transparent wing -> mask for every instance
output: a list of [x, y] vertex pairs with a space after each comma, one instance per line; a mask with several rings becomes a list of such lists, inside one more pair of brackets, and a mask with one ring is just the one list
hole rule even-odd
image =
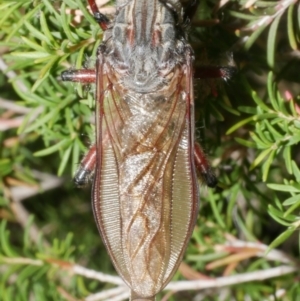
[[193, 127], [192, 84], [188, 65], [178, 67], [168, 85], [156, 92], [144, 94], [126, 90], [119, 82], [107, 64], [100, 62], [98, 66], [97, 99], [97, 160], [96, 175], [93, 192], [94, 212], [100, 232], [116, 268], [130, 287], [140, 296], [153, 296], [163, 288], [178, 266], [193, 229], [198, 207], [198, 194], [193, 159]]

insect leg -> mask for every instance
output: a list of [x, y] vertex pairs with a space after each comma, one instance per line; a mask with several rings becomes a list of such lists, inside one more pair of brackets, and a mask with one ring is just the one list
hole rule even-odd
[[93, 145], [92, 146], [82, 160], [78, 169], [75, 174], [74, 179], [75, 184], [79, 187], [83, 187], [87, 185], [92, 177], [94, 173], [96, 164], [96, 147], [97, 146]]
[[236, 71], [236, 67], [232, 66], [207, 66], [203, 65], [205, 66], [200, 66], [195, 68], [194, 77], [195, 78], [199, 79], [218, 78], [226, 80], [230, 79]]
[[[96, 148], [94, 144], [88, 152], [84, 157], [80, 164], [80, 166], [76, 172], [74, 179], [76, 186], [81, 187], [87, 185], [94, 173], [96, 162]], [[61, 77], [63, 81], [80, 82], [78, 83], [86, 84], [95, 83], [96, 79], [96, 73], [95, 69], [82, 69], [78, 70], [69, 70], [62, 72]]]
[[93, 13], [93, 15], [95, 19], [98, 23], [103, 31], [105, 31], [107, 28], [110, 22], [109, 20], [104, 14], [100, 13], [100, 12], [96, 4], [95, 0], [88, 0], [88, 2]]
[[[96, 148], [94, 144], [88, 152], [84, 157], [80, 164], [80, 166], [76, 172], [74, 179], [76, 186], [81, 187], [87, 185], [94, 173], [96, 161]], [[80, 82], [78, 83], [86, 84], [95, 83], [96, 79], [96, 73], [95, 69], [82, 69], [78, 70], [69, 70], [62, 72], [61, 77], [63, 81]]]
[[[199, 66], [195, 68], [194, 78], [201, 79], [222, 79], [226, 81], [227, 80], [231, 78], [236, 71], [236, 68], [232, 66], [208, 66], [203, 65], [205, 66]], [[211, 89], [211, 93], [216, 97], [218, 94], [217, 90], [213, 81], [208, 83], [210, 85]]]
[[196, 169], [198, 170], [203, 177], [207, 185], [207, 186], [212, 187], [212, 188], [217, 186], [217, 180], [210, 166], [202, 149], [199, 144], [195, 143], [194, 148], [194, 157]]
[[80, 82], [78, 83], [86, 84], [95, 83], [96, 79], [96, 73], [95, 69], [82, 69], [78, 70], [68, 70], [61, 73], [61, 77], [63, 81]]
[[191, 0], [187, 5], [185, 9], [184, 8], [184, 13], [183, 18], [184, 22], [191, 22], [197, 10], [197, 8], [199, 4], [199, 0]]

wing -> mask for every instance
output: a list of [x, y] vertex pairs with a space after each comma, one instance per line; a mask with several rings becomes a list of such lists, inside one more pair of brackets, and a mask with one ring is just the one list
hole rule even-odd
[[127, 90], [121, 85], [100, 54], [98, 65], [96, 127], [97, 160], [93, 196], [94, 213], [102, 238], [118, 272], [135, 293], [142, 297], [153, 296], [163, 288], [175, 272], [181, 260], [193, 229], [198, 209], [198, 192], [193, 157], [193, 100], [190, 61], [174, 70], [174, 74], [168, 85], [156, 92], [143, 94]]

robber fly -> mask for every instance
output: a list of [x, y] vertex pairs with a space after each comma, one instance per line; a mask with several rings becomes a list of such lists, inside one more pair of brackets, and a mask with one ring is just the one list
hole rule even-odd
[[199, 145], [194, 142], [193, 52], [184, 35], [183, 25], [197, 6], [198, 1], [191, 1], [190, 13], [184, 14], [179, 0], [116, 0], [116, 17], [111, 21], [99, 12], [94, 0], [88, 0], [96, 20], [105, 32], [102, 43], [98, 48], [95, 69], [71, 70], [62, 73], [62, 80], [96, 84], [96, 136], [95, 143], [83, 159], [75, 177], [75, 182], [82, 187], [93, 176], [92, 200], [94, 215], [101, 235], [114, 266], [131, 290], [131, 300], [155, 300], [155, 295], [165, 287], [172, 277], [181, 261], [194, 227], [198, 211], [199, 196], [196, 169], [202, 174], [208, 186], [216, 186], [216, 180]]

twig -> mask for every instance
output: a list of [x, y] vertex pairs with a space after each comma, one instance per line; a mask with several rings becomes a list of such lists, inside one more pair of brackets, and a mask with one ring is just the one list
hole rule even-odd
[[[262, 270], [241, 274], [223, 277], [219, 277], [214, 279], [208, 280], [182, 281], [175, 281], [170, 283], [164, 290], [170, 290], [175, 292], [189, 290], [198, 290], [222, 288], [252, 281], [262, 281], [268, 279], [277, 277], [296, 272], [298, 272], [299, 268], [298, 266], [278, 266], [280, 267], [270, 268], [266, 270]], [[84, 300], [86, 301], [93, 301], [102, 300], [105, 298], [110, 301], [121, 301], [129, 297], [129, 291], [120, 277], [113, 276], [92, 270], [78, 265], [74, 265], [67, 263], [66, 265], [68, 269], [75, 274], [83, 276], [87, 278], [95, 279], [99, 281], [118, 285], [119, 287], [91, 295]], [[11, 264], [19, 264], [42, 265], [44, 261], [25, 258], [6, 258], [2, 257], [0, 261]], [[57, 264], [57, 261], [49, 261], [47, 262]], [[283, 293], [280, 289], [277, 294], [281, 295]], [[118, 295], [114, 297], [111, 296], [118, 293]]]
[[24, 117], [20, 116], [12, 119], [6, 119], [0, 118], [0, 131], [5, 131], [10, 129], [19, 127], [23, 122], [24, 121]]
[[221, 251], [233, 249], [257, 249], [255, 256], [262, 257], [266, 258], [267, 260], [274, 261], [278, 261], [284, 263], [295, 263], [296, 261], [295, 259], [289, 256], [285, 253], [281, 251], [275, 249], [271, 250], [267, 253], [266, 253], [269, 247], [267, 245], [257, 242], [247, 242], [239, 240], [233, 240], [228, 242], [224, 245], [218, 246], [215, 248]]
[[95, 301], [107, 299], [112, 300], [112, 298], [118, 297], [122, 296], [123, 297], [126, 292], [126, 294], [125, 299], [129, 297], [130, 293], [128, 288], [126, 286], [122, 285], [112, 289], [106, 290], [103, 291], [89, 296], [84, 299], [86, 301]]
[[[30, 217], [30, 215], [23, 205], [22, 203], [16, 202], [12, 202], [10, 206], [19, 224], [24, 228], [25, 228]], [[41, 230], [34, 224], [33, 223], [30, 225], [29, 232], [29, 236], [32, 241], [37, 243], [39, 240]], [[45, 239], [43, 242], [45, 246], [50, 246], [50, 245]]]
[[130, 294], [129, 289], [128, 292], [123, 293], [116, 297], [104, 300], [105, 301], [120, 301], [125, 300], [129, 298]]
[[[17, 74], [13, 71], [7, 71], [8, 67], [7, 65], [1, 57], [0, 58], [0, 69], [9, 79], [13, 79], [17, 77]], [[28, 89], [21, 80], [16, 80], [17, 85], [19, 86], [21, 91], [23, 92], [27, 92], [28, 90]]]
[[233, 285], [253, 281], [261, 281], [263, 280], [281, 276], [295, 272], [296, 272], [300, 269], [298, 267], [284, 266], [278, 266], [280, 267], [271, 268], [267, 270], [263, 270], [241, 274], [233, 275], [232, 276], [220, 277], [210, 280], [183, 281], [178, 281], [169, 283], [169, 285], [165, 288], [168, 290], [180, 291], [189, 290], [199, 290], [211, 288], [218, 288], [226, 286]]
[[118, 285], [125, 285], [123, 281], [120, 277], [108, 275], [101, 272], [99, 272], [85, 268], [85, 267], [77, 265], [72, 266], [72, 270], [74, 274], [83, 276], [87, 278], [95, 279], [99, 281], [104, 282], [110, 283]]
[[[166, 290], [178, 291], [191, 290], [199, 290], [211, 288], [219, 288], [232, 285], [253, 281], [261, 281], [263, 280], [281, 276], [295, 272], [297, 272], [299, 268], [296, 266], [281, 266], [273, 268], [241, 274], [223, 277], [219, 277], [214, 279], [208, 280], [182, 281], [171, 282], [166, 288]], [[75, 274], [94, 279], [98, 280], [102, 282], [106, 282], [119, 285], [124, 284], [120, 277], [112, 276], [108, 275], [76, 265], [74, 265], [72, 270]]]
[[[5, 189], [6, 192], [11, 200], [10, 206], [13, 212], [16, 219], [21, 226], [25, 228], [30, 217], [30, 215], [21, 202], [22, 200], [40, 193], [41, 190], [46, 191], [55, 188], [59, 186], [64, 182], [64, 178], [59, 178], [55, 176], [37, 171], [32, 172], [36, 178], [41, 180], [39, 186], [32, 186], [34, 187], [26, 186], [22, 186], [14, 187], [10, 189]], [[41, 230], [32, 222], [29, 229], [29, 236], [33, 242], [38, 242]], [[49, 244], [44, 238], [43, 242], [45, 246], [49, 246]]]
[[57, 291], [60, 293], [63, 298], [64, 299], [70, 301], [79, 301], [79, 300], [75, 298], [67, 291], [62, 287], [57, 287]]
[[8, 100], [0, 97], [0, 107], [14, 112], [17, 113], [22, 114], [26, 114], [30, 112], [31, 110], [31, 109], [21, 106], [15, 103], [11, 100]]
[[36, 186], [20, 186], [11, 188], [10, 191], [12, 199], [16, 202], [20, 202], [25, 199], [33, 196], [40, 193], [41, 191], [46, 192], [44, 191], [50, 190], [56, 188], [60, 186], [64, 183], [64, 179], [60, 177], [57, 177], [53, 175], [36, 171], [32, 171], [32, 173], [35, 177], [35, 178], [40, 180], [40, 183]]

